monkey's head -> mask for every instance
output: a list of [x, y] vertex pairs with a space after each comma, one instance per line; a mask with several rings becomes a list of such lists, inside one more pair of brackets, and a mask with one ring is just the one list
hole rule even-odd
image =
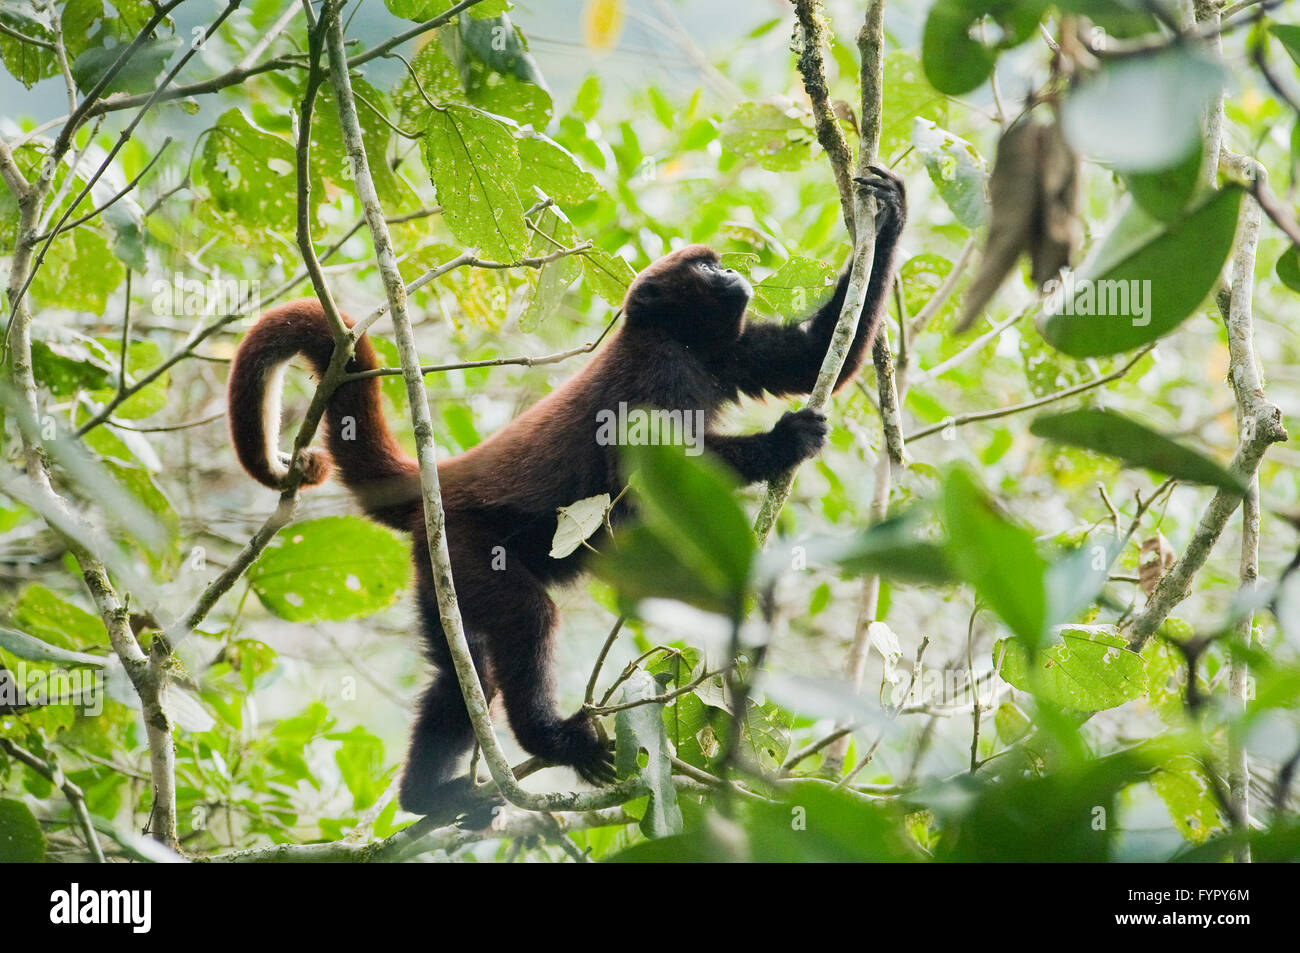
[[745, 311], [752, 293], [750, 283], [735, 270], [722, 267], [718, 254], [705, 245], [693, 244], [679, 249], [656, 261], [639, 274], [629, 288], [623, 305], [626, 322], [632, 327], [658, 330], [687, 345], [709, 347], [734, 341], [744, 329]]

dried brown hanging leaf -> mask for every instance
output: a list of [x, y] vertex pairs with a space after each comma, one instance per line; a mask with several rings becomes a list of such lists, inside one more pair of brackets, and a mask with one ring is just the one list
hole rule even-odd
[[1139, 583], [1145, 595], [1150, 596], [1163, 576], [1176, 561], [1176, 556], [1173, 549], [1163, 534], [1158, 533], [1153, 537], [1149, 538], [1142, 543], [1139, 560]]
[[861, 135], [855, 111], [852, 105], [848, 102], [842, 99], [835, 99], [831, 101], [831, 109], [836, 118], [849, 125], [857, 136]]
[[1030, 254], [1034, 281], [1041, 285], [1068, 264], [1079, 243], [1081, 228], [1078, 218], [1078, 161], [1055, 123], [1046, 125], [1025, 119], [1003, 133], [989, 183], [991, 211], [986, 244], [977, 273], [966, 295], [963, 313], [954, 330], [961, 334], [973, 324], [1014, 267], [1022, 251]]
[[1079, 160], [1067, 143], [1057, 123], [1042, 127], [1039, 153], [1041, 229], [1030, 247], [1033, 281], [1040, 286], [1055, 276], [1071, 262], [1074, 251], [1082, 242], [1082, 228], [1078, 213], [1079, 199]]

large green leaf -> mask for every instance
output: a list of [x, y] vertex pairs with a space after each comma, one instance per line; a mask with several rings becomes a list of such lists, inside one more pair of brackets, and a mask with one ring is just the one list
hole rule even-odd
[[105, 644], [107, 635], [103, 622], [99, 617], [64, 598], [45, 586], [34, 583], [24, 588], [18, 600], [10, 607], [8, 615], [13, 625], [33, 637], [56, 647], [75, 651], [85, 647]]
[[1037, 418], [1030, 427], [1031, 433], [1044, 438], [1088, 449], [1118, 458], [1130, 466], [1152, 469], [1186, 482], [1211, 485], [1235, 493], [1244, 493], [1244, 485], [1240, 479], [1218, 463], [1125, 416], [1112, 411], [1086, 408]]
[[1211, 834], [1222, 827], [1213, 787], [1200, 763], [1190, 755], [1182, 755], [1161, 766], [1151, 777], [1151, 785], [1164, 803], [1175, 826], [1185, 839], [1195, 844], [1205, 843]]
[[1275, 269], [1278, 279], [1289, 289], [1300, 292], [1300, 246], [1290, 245], [1278, 258]]
[[746, 158], [756, 161], [764, 168], [773, 171], [793, 171], [809, 158], [813, 133], [795, 108], [772, 103], [746, 102], [738, 106], [721, 125], [720, 140], [724, 148]]
[[359, 517], [337, 516], [297, 523], [281, 530], [247, 573], [250, 584], [264, 605], [281, 618], [298, 622], [349, 619], [367, 615], [392, 604], [407, 581], [410, 567], [409, 547], [404, 539], [391, 531]]
[[[1040, 0], [937, 0], [931, 7], [924, 26], [922, 38], [922, 63], [927, 77], [936, 90], [951, 96], [961, 95], [979, 87], [992, 73], [999, 50], [1018, 46], [1034, 33], [1048, 4]], [[991, 46], [973, 38], [972, 33], [985, 18], [991, 21], [988, 33]]]
[[959, 0], [937, 0], [930, 9], [924, 27], [922, 38], [922, 63], [930, 83], [939, 91], [948, 95], [961, 95], [979, 87], [992, 73], [997, 56], [995, 51], [970, 37], [970, 29], [977, 16], [972, 11], [973, 4]]
[[688, 456], [680, 446], [628, 446], [628, 458], [636, 475], [637, 498], [646, 525], [671, 545], [683, 561], [725, 589], [739, 593], [747, 583], [756, 551], [756, 543], [745, 512], [734, 497], [735, 481], [728, 471], [711, 459]]
[[[524, 132], [516, 138], [521, 161], [521, 191], [534, 187], [563, 205], [579, 204], [599, 189], [595, 178], [580, 166], [572, 154], [549, 138], [537, 132]], [[525, 193], [523, 198], [531, 204], [533, 195]]]
[[1188, 206], [1199, 185], [1203, 151], [1197, 138], [1185, 157], [1164, 168], [1129, 174], [1126, 178], [1129, 189], [1135, 200], [1148, 214], [1163, 222], [1172, 222], [1177, 220]]
[[45, 859], [45, 838], [38, 822], [30, 810], [20, 801], [12, 799], [0, 799], [0, 863], [35, 863]]
[[[238, 106], [225, 112], [205, 137], [199, 163], [200, 179], [210, 190], [216, 208], [232, 213], [242, 222], [256, 222], [265, 227], [293, 232], [296, 212], [296, 156], [293, 144], [255, 125]], [[316, 203], [323, 199], [324, 188], [313, 182], [312, 197]]]
[[1200, 138], [1202, 114], [1229, 79], [1225, 67], [1188, 44], [1180, 44], [1151, 55], [1113, 59], [1104, 62], [1100, 71], [1079, 83], [1068, 95], [1061, 109], [1062, 130], [1072, 147], [1081, 155], [1088, 155], [1125, 173], [1162, 170], [1184, 159]]
[[617, 546], [608, 548], [594, 566], [596, 573], [613, 584], [630, 601], [653, 597], [672, 598], [730, 616], [738, 612], [749, 581], [757, 546], [745, 513], [734, 497], [735, 481], [723, 467], [711, 460], [688, 457], [681, 447], [667, 446], [627, 447], [625, 458], [634, 477], [641, 522], [619, 533]]
[[994, 646], [993, 661], [1002, 679], [1016, 688], [1033, 693], [1039, 698], [1063, 708], [1084, 712], [1105, 710], [1142, 696], [1147, 688], [1146, 663], [1140, 655], [1129, 650], [1125, 639], [1111, 630], [1100, 627], [1075, 626], [1062, 629], [1060, 641], [1044, 647], [1032, 658], [1022, 643], [1014, 639], [999, 640]]
[[[417, 22], [429, 20], [447, 11], [457, 4], [461, 0], [385, 0], [385, 5], [395, 16]], [[465, 11], [473, 18], [497, 17], [510, 7], [509, 0], [485, 0]]]
[[965, 470], [954, 467], [945, 481], [943, 503], [944, 520], [948, 535], [947, 554], [958, 573], [1025, 644], [1031, 648], [1038, 645], [1044, 636], [1048, 610], [1045, 577], [1047, 562], [1039, 553], [1032, 533], [1003, 516]]
[[1275, 24], [1270, 25], [1269, 30], [1277, 38], [1296, 65], [1300, 67], [1300, 26], [1288, 24]]
[[943, 585], [958, 581], [953, 566], [943, 544], [924, 539], [921, 535], [922, 523], [919, 514], [912, 512], [888, 518], [849, 537], [819, 537], [772, 548], [761, 557], [760, 576], [765, 580], [795, 565], [796, 558], [802, 554], [808, 565], [832, 564], [851, 575], [879, 575], [905, 583]]
[[[649, 786], [649, 800], [639, 827], [647, 837], [655, 838], [680, 833], [683, 821], [672, 780], [671, 752], [663, 719], [664, 704], [641, 704], [618, 712], [615, 716], [616, 744], [616, 769], [620, 778], [629, 778], [640, 774]], [[658, 692], [658, 684], [648, 673], [639, 672], [625, 683], [619, 703], [625, 704], [654, 697]], [[639, 755], [643, 750], [646, 755], [646, 766], [638, 768]]]
[[520, 174], [520, 158], [517, 142], [506, 125], [485, 113], [468, 106], [451, 104], [432, 112], [424, 142], [424, 156], [443, 211], [443, 219], [459, 241], [479, 249], [487, 255], [508, 262], [519, 260], [528, 246], [528, 235], [523, 216], [524, 210], [515, 186]]
[[802, 317], [826, 292], [826, 286], [836, 273], [834, 268], [819, 260], [802, 256], [791, 256], [773, 273], [753, 287], [754, 297], [753, 303], [759, 311], [777, 315], [786, 315], [796, 318]]
[[1064, 293], [1054, 300], [1041, 330], [1045, 339], [1058, 350], [1076, 357], [1100, 356], [1129, 350], [1167, 334], [1195, 311], [1211, 292], [1232, 246], [1242, 190], [1229, 185], [1179, 221], [1164, 227], [1142, 228], [1136, 212], [1119, 226], [1124, 238], [1109, 239], [1095, 257], [1062, 285]]

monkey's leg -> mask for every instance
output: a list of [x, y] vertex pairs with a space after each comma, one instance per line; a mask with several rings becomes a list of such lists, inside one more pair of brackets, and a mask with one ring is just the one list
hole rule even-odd
[[553, 638], [557, 620], [557, 610], [541, 584], [519, 561], [507, 556], [506, 568], [492, 573], [493, 578], [472, 580], [488, 587], [482, 594], [466, 598], [465, 604], [473, 605], [472, 624], [484, 633], [496, 683], [502, 691], [510, 726], [519, 744], [531, 754], [552, 763], [572, 766], [587, 782], [602, 783], [613, 779], [612, 753], [585, 712], [562, 718], [555, 707], [552, 671]]
[[[422, 545], [416, 545], [419, 585], [418, 600], [427, 657], [437, 667], [433, 679], [421, 695], [400, 790], [399, 802], [404, 810], [420, 814], [434, 813], [461, 799], [468, 789], [467, 779], [457, 779], [459, 761], [474, 743], [474, 734], [441, 624], [426, 551]], [[483, 649], [482, 638], [472, 631], [467, 631], [472, 656], [488, 701], [495, 695], [495, 688]]]

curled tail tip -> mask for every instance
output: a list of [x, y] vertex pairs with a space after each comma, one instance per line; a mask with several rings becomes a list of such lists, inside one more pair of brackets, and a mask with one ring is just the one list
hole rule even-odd
[[322, 483], [329, 477], [333, 468], [331, 459], [325, 451], [318, 449], [310, 449], [303, 452], [299, 467], [302, 477], [301, 486], [305, 487], [318, 485]]

